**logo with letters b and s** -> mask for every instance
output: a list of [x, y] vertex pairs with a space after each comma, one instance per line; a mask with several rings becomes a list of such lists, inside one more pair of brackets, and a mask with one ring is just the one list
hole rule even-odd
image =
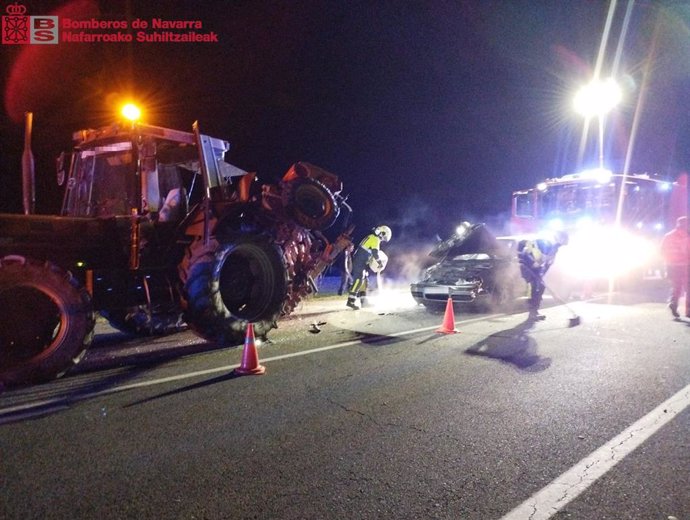
[[16, 45], [17, 44], [58, 44], [59, 34], [58, 16], [28, 16], [26, 7], [16, 2], [7, 6], [6, 11], [6, 15], [2, 16], [2, 44]]

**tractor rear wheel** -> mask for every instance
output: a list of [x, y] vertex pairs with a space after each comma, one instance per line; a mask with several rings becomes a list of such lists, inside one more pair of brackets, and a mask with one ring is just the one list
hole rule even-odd
[[70, 273], [49, 262], [43, 262], [19, 256], [6, 256], [0, 260], [0, 382], [11, 385], [48, 380], [60, 376], [80, 360], [93, 338], [95, 319], [89, 294]]
[[212, 240], [206, 247], [200, 239], [191, 245], [187, 257], [180, 266], [186, 304], [186, 321], [198, 335], [210, 341], [222, 344], [237, 344], [243, 341], [248, 323], [252, 322], [256, 336], [264, 337], [271, 329], [275, 328], [286, 298], [287, 290], [287, 274], [281, 250], [266, 237], [255, 235], [239, 235], [221, 245]]

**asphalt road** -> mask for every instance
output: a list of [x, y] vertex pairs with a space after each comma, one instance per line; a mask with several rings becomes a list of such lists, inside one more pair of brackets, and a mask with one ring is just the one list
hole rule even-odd
[[220, 348], [183, 333], [151, 342], [122, 337], [100, 323], [98, 341], [76, 373], [56, 382], [0, 393], [0, 519], [127, 518], [226, 519], [521, 519], [536, 518], [690, 520], [690, 320], [673, 320], [658, 295], [625, 295], [571, 303], [583, 323], [568, 328], [569, 310], [557, 305], [544, 309], [548, 319], [529, 328], [524, 323], [525, 314], [474, 314], [461, 309], [455, 312], [456, 334], [436, 334], [444, 316], [413, 305], [404, 290], [381, 296], [376, 307], [355, 312], [345, 308], [343, 298], [325, 297], [307, 303], [257, 348], [266, 375], [235, 377], [233, 370], [241, 360], [242, 346]]

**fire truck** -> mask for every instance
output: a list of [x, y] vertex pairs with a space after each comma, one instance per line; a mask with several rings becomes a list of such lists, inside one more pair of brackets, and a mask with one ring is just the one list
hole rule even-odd
[[568, 231], [570, 238], [569, 245], [559, 255], [559, 270], [574, 279], [590, 280], [599, 279], [637, 279], [641, 277], [658, 277], [662, 275], [662, 263], [659, 254], [659, 244], [663, 234], [673, 227], [676, 217], [686, 212], [686, 183], [679, 181], [672, 182], [657, 175], [648, 173], [622, 174], [600, 169], [595, 169], [548, 179], [529, 189], [512, 193], [511, 234], [547, 233], [557, 229]]

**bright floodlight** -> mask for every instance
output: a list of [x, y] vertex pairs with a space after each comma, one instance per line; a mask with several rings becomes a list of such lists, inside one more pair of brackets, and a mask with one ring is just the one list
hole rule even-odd
[[580, 173], [582, 178], [593, 180], [600, 184], [608, 184], [611, 179], [613, 174], [610, 170], [602, 168], [596, 168], [594, 169], [585, 170]]
[[127, 103], [122, 107], [121, 112], [124, 117], [132, 121], [137, 121], [141, 116], [141, 112], [139, 108], [135, 105], [131, 103]]
[[574, 105], [576, 112], [587, 118], [598, 116], [603, 116], [620, 102], [622, 98], [622, 92], [618, 84], [611, 78], [603, 81], [595, 80], [582, 87], [575, 96]]

